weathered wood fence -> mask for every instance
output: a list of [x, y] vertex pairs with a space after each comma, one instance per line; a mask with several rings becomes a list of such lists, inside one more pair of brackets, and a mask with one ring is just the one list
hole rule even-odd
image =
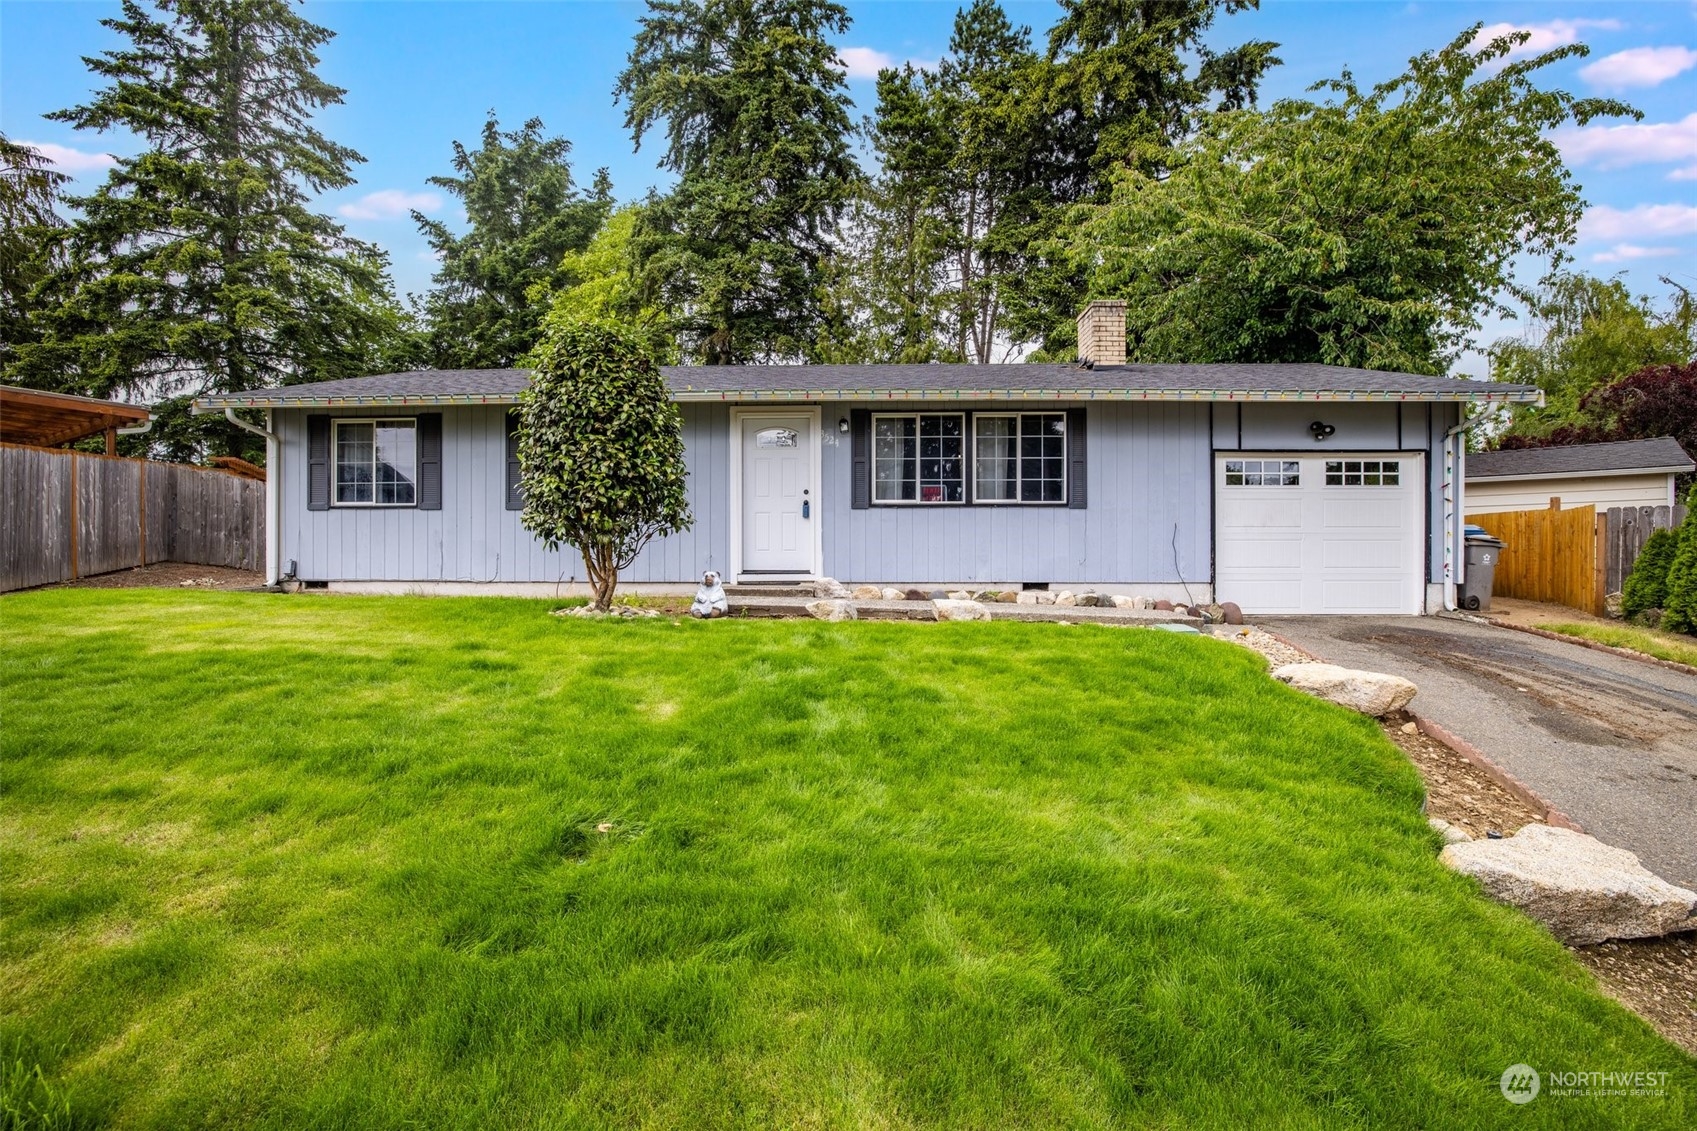
[[265, 483], [193, 466], [0, 444], [0, 593], [161, 561], [173, 561], [261, 570], [264, 551]]
[[1678, 524], [1684, 519], [1686, 507], [1610, 508], [1600, 514], [1591, 506], [1562, 509], [1556, 499], [1549, 509], [1469, 515], [1469, 520], [1507, 543], [1497, 564], [1493, 591], [1495, 595], [1561, 604], [1602, 616], [1607, 593], [1618, 593], [1651, 532]]
[[1672, 528], [1685, 520], [1687, 509], [1684, 505], [1632, 508], [1610, 507], [1605, 513], [1606, 529], [1601, 548], [1603, 559], [1601, 565], [1605, 578], [1605, 591], [1611, 593], [1620, 591], [1644, 545], [1655, 530]]

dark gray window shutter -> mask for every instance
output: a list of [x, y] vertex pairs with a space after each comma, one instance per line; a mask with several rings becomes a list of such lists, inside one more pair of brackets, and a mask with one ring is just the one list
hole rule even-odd
[[416, 418], [418, 462], [418, 476], [416, 506], [422, 510], [442, 510], [442, 454], [443, 448], [442, 415], [438, 413], [424, 413]]
[[307, 415], [308, 510], [316, 511], [329, 509], [331, 492], [330, 478], [331, 421], [329, 415]]
[[855, 409], [850, 411], [851, 433], [851, 464], [852, 468], [851, 509], [868, 509], [870, 505], [870, 451], [871, 447], [870, 410]]
[[1086, 409], [1080, 408], [1066, 410], [1067, 444], [1068, 461], [1067, 470], [1067, 493], [1069, 509], [1087, 509], [1087, 458]]
[[522, 510], [524, 506], [521, 470], [518, 455], [518, 414], [509, 412], [506, 417], [505, 462], [505, 510]]

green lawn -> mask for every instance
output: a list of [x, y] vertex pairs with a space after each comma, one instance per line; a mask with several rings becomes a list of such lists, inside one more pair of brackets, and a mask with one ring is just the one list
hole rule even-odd
[[[1247, 649], [1164, 633], [1055, 625], [581, 622], [526, 602], [55, 590], [0, 598], [4, 709], [0, 820], [0, 1045], [7, 1104], [63, 1099], [75, 1127], [917, 1127], [1690, 1126], [1697, 1118], [1697, 1064], [1594, 990], [1589, 976], [1541, 930], [1438, 865], [1416, 774], [1370, 723], [1275, 684]], [[1498, 1078], [1520, 1061], [1543, 1070], [1669, 1072], [1664, 1098], [1503, 1100]]]
[[1564, 623], [1539, 623], [1537, 627], [1563, 634], [1587, 639], [1615, 647], [1630, 649], [1661, 659], [1697, 666], [1697, 638], [1648, 629], [1628, 624]]

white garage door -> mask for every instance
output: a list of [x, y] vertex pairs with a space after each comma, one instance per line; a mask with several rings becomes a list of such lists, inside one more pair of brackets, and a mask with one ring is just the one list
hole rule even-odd
[[1417, 453], [1340, 454], [1232, 454], [1215, 457], [1215, 550], [1216, 600], [1235, 602], [1250, 613], [1419, 613], [1423, 604], [1423, 461]]

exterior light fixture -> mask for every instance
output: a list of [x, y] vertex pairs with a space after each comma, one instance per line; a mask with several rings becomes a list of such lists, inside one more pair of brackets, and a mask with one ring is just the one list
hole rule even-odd
[[850, 431], [850, 421], [845, 417], [839, 419], [838, 426], [839, 433], [846, 434]]
[[1316, 419], [1308, 427], [1316, 442], [1320, 442], [1335, 434], [1336, 427]]

